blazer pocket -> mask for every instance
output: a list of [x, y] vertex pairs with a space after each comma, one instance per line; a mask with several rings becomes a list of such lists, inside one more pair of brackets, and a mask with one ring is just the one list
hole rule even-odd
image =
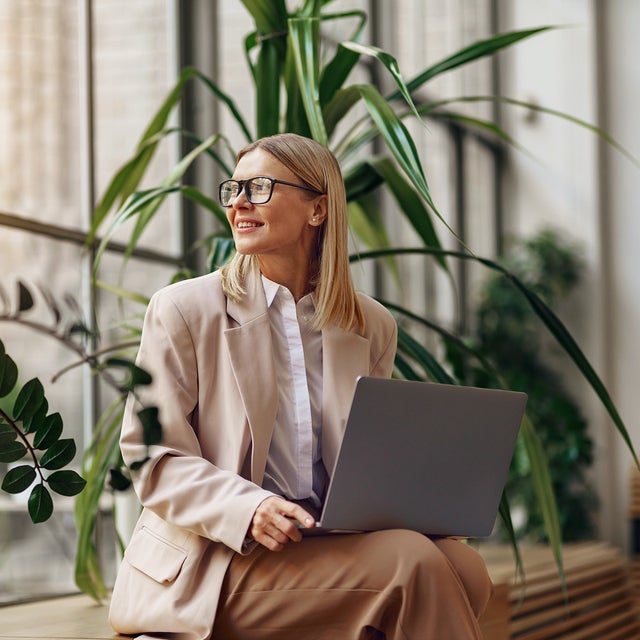
[[177, 577], [188, 555], [188, 551], [153, 532], [144, 525], [134, 535], [124, 554], [125, 559], [135, 568], [160, 584], [167, 584], [173, 582]]

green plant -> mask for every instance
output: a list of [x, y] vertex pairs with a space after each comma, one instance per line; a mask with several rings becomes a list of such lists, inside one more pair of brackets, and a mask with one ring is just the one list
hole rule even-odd
[[[328, 1], [308, 0], [289, 13], [284, 0], [242, 0], [255, 23], [255, 30], [245, 38], [246, 58], [256, 92], [256, 127], [250, 127], [230, 97], [213, 81], [191, 67], [184, 70], [175, 87], [153, 117], [130, 160], [117, 172], [96, 209], [89, 241], [105, 228], [96, 266], [108, 239], [125, 220], [135, 220], [129, 243], [130, 253], [167, 195], [179, 193], [209, 211], [219, 221], [219, 231], [202, 241], [211, 247], [210, 269], [222, 264], [233, 251], [230, 231], [223, 210], [215, 203], [213, 195], [181, 182], [189, 166], [203, 155], [213, 159], [225, 176], [232, 173], [235, 153], [221, 133], [201, 142], [191, 132], [179, 131], [186, 138], [198, 142], [157, 188], [136, 191], [159, 142], [177, 130], [165, 128], [170, 113], [181, 99], [184, 85], [193, 79], [203, 83], [234, 119], [247, 141], [284, 130], [313, 137], [333, 150], [343, 167], [352, 230], [371, 251], [352, 256], [353, 261], [386, 258], [379, 263], [393, 272], [393, 262], [410, 253], [431, 256], [435, 265], [454, 281], [449, 265], [452, 260], [472, 260], [498, 273], [528, 304], [580, 370], [599, 397], [635, 458], [635, 453], [626, 428], [602, 382], [566, 328], [539, 295], [499, 263], [476, 255], [468, 248], [458, 252], [443, 250], [435, 226], [436, 218], [450, 230], [433, 200], [415, 143], [403, 121], [407, 118], [455, 118], [492, 132], [510, 143], [510, 137], [493, 123], [443, 110], [455, 101], [422, 103], [413, 100], [416, 91], [438, 76], [547, 30], [550, 26], [503, 34], [472, 44], [405, 81], [392, 54], [359, 42], [367, 17], [363, 11], [328, 12]], [[444, 343], [455, 343], [480, 362], [495, 387], [505, 384], [489, 360], [443, 327], [404, 308], [386, 303], [398, 316], [400, 327], [397, 369], [404, 377], [457, 383], [436, 356], [415, 338], [413, 328], [428, 326]], [[549, 538], [561, 569], [561, 534], [556, 504], [544, 450], [530, 417], [526, 416], [521, 429], [521, 444], [530, 462], [531, 480]], [[424, 246], [404, 249], [390, 246], [383, 218], [373, 193], [385, 188]], [[362, 58], [369, 58], [386, 68], [397, 88], [386, 96], [372, 83], [348, 83], [351, 72]], [[348, 19], [355, 23], [352, 37], [334, 47], [322, 39], [321, 26], [331, 21]], [[515, 537], [506, 496], [500, 507], [501, 519], [515, 544]], [[380, 140], [382, 150], [376, 155], [363, 157], [366, 146], [373, 140]], [[595, 127], [556, 112], [559, 116], [592, 129], [619, 148], [616, 142]], [[474, 96], [459, 100], [492, 100], [501, 98]], [[355, 125], [345, 127], [346, 117], [355, 118]]]
[[[407, 118], [445, 118], [488, 130], [509, 143], [511, 138], [493, 123], [448, 110], [453, 101], [421, 103], [413, 96], [432, 79], [545, 31], [548, 27], [501, 34], [475, 43], [426, 68], [413, 78], [405, 81], [392, 54], [360, 43], [367, 17], [364, 11], [329, 11], [330, 0], [307, 0], [290, 12], [283, 0], [242, 0], [256, 27], [244, 40], [248, 69], [255, 88], [257, 122], [251, 127], [239, 111], [232, 97], [195, 68], [184, 69], [177, 83], [148, 124], [132, 157], [116, 172], [95, 210], [87, 244], [102, 236], [96, 259], [96, 273], [107, 241], [125, 221], [134, 220], [123, 267], [165, 198], [175, 193], [196, 203], [218, 220], [218, 231], [201, 241], [210, 248], [209, 268], [221, 265], [234, 250], [224, 211], [217, 205], [212, 194], [182, 182], [190, 165], [204, 157], [214, 161], [224, 176], [233, 172], [234, 150], [222, 134], [201, 141], [191, 132], [168, 127], [169, 116], [182, 98], [186, 83], [200, 81], [234, 120], [247, 141], [284, 130], [311, 136], [332, 149], [343, 167], [352, 231], [370, 251], [351, 256], [353, 261], [378, 260], [382, 269], [394, 270], [395, 261], [413, 253], [427, 257], [455, 284], [451, 261], [473, 261], [497, 273], [526, 302], [581, 371], [603, 403], [635, 458], [635, 453], [624, 424], [599, 377], [565, 327], [537, 293], [498, 262], [475, 255], [468, 247], [460, 251], [444, 251], [435, 227], [438, 220], [449, 229], [432, 196], [415, 143], [403, 121]], [[81, 533], [77, 557], [76, 577], [81, 588], [98, 599], [104, 592], [91, 535], [103, 481], [112, 466], [120, 461], [117, 450], [118, 412], [112, 411], [99, 427], [85, 472], [89, 484], [77, 513]], [[397, 371], [407, 378], [459, 383], [439, 360], [415, 335], [426, 327], [444, 344], [455, 344], [478, 363], [493, 386], [503, 386], [503, 380], [487, 357], [446, 328], [406, 308], [385, 302], [397, 315], [400, 329]], [[530, 462], [531, 480], [549, 538], [561, 569], [561, 536], [557, 510], [544, 451], [532, 421], [526, 416], [521, 429], [521, 444]], [[183, 157], [158, 187], [139, 191], [139, 187], [158, 145], [175, 134], [194, 142], [192, 149]], [[386, 190], [423, 245], [411, 248], [391, 247], [376, 195], [377, 189]], [[349, 75], [363, 57], [383, 66], [398, 88], [386, 96], [372, 83], [349, 83]], [[335, 46], [322, 39], [322, 26], [336, 20], [349, 20], [354, 26], [351, 38]], [[504, 497], [499, 513], [515, 544], [508, 501]], [[563, 114], [555, 114], [591, 128], [618, 147], [604, 132]], [[381, 151], [372, 156], [367, 145], [378, 141]], [[507, 100], [499, 97], [466, 97], [459, 100]]]
[[[74, 496], [82, 491], [86, 483], [77, 472], [64, 468], [71, 463], [76, 453], [76, 445], [73, 439], [61, 438], [63, 430], [63, 420], [59, 412], [49, 413], [49, 405], [42, 382], [36, 377], [23, 384], [19, 382], [18, 366], [5, 349], [4, 343], [0, 340], [0, 398], [13, 399], [12, 406], [0, 407], [0, 463], [20, 463], [5, 472], [1, 489], [10, 494], [17, 494], [31, 489], [28, 501], [28, 511], [32, 521], [38, 523], [48, 520], [55, 509], [50, 491], [67, 496]], [[17, 305], [15, 311], [8, 309], [8, 297], [3, 290], [0, 298], [6, 304], [0, 319], [26, 323], [35, 328], [35, 323], [25, 319], [25, 315], [34, 305], [32, 293], [22, 283], [18, 283]], [[52, 333], [74, 345], [73, 335], [87, 332], [82, 322], [76, 320]]]
[[[0, 341], [0, 399], [17, 394], [12, 409], [0, 407], [0, 463], [14, 463], [26, 457], [31, 461], [17, 465], [5, 473], [1, 488], [8, 493], [21, 493], [39, 481], [31, 490], [28, 502], [29, 515], [34, 523], [44, 522], [52, 516], [54, 505], [49, 490], [67, 496], [76, 496], [75, 511], [78, 527], [76, 566], [76, 582], [81, 589], [98, 600], [107, 596], [107, 589], [103, 581], [94, 534], [100, 498], [107, 482], [115, 489], [124, 491], [131, 483], [118, 449], [119, 428], [125, 401], [130, 394], [135, 395], [145, 444], [150, 446], [160, 441], [162, 434], [157, 407], [145, 405], [139, 401], [136, 390], [151, 383], [152, 379], [148, 372], [137, 366], [126, 354], [137, 342], [116, 343], [94, 352], [88, 352], [90, 332], [85, 325], [80, 307], [68, 294], [61, 305], [48, 290], [41, 287], [39, 293], [51, 323], [42, 320], [42, 313], [38, 307], [36, 290], [19, 281], [17, 285], [16, 304], [12, 306], [5, 290], [0, 285], [0, 300], [4, 303], [0, 313], [0, 322], [13, 322], [58, 341], [76, 355], [77, 361], [57, 374], [54, 379], [76, 366], [87, 365], [115, 394], [115, 399], [96, 426], [92, 444], [84, 457], [83, 478], [75, 470], [65, 468], [76, 455], [76, 442], [71, 438], [61, 438], [64, 425], [60, 413], [47, 414], [49, 407], [42, 382], [37, 377], [20, 386], [18, 368]], [[147, 460], [143, 459], [132, 464], [132, 470], [140, 468]], [[45, 470], [54, 472], [45, 477]]]
[[[34, 523], [43, 522], [51, 517], [54, 507], [49, 490], [67, 496], [76, 496], [85, 488], [86, 482], [78, 473], [66, 468], [76, 455], [76, 442], [71, 438], [61, 438], [64, 426], [60, 412], [48, 413], [49, 406], [43, 385], [39, 378], [33, 378], [24, 384], [20, 384], [18, 367], [0, 340], [0, 399], [6, 399], [0, 407], [0, 463], [14, 463], [26, 458], [31, 460], [6, 471], [1, 488], [11, 494], [21, 493], [32, 487], [28, 503], [29, 516]], [[0, 310], [0, 322], [12, 322], [57, 340], [79, 358], [73, 366], [87, 364], [107, 384], [118, 393], [116, 403], [122, 404], [130, 392], [135, 394], [137, 387], [150, 384], [151, 376], [131, 361], [118, 355], [123, 348], [132, 345], [120, 344], [112, 345], [103, 351], [92, 353], [85, 351], [90, 333], [83, 321], [79, 305], [68, 295], [61, 306], [50, 292], [41, 288], [40, 293], [54, 322], [49, 324], [34, 316], [37, 310], [35, 291], [19, 280], [17, 284], [17, 303], [12, 310], [7, 293], [0, 286], [0, 297], [5, 307]], [[142, 406], [138, 412], [145, 430], [144, 441], [148, 445], [158, 442], [162, 434], [156, 408]], [[123, 488], [128, 480], [120, 476], [114, 480]], [[116, 375], [118, 371], [126, 372], [125, 377]], [[142, 459], [134, 466], [138, 467], [145, 463]], [[45, 477], [47, 471], [54, 472]]]
[[[568, 542], [587, 538], [593, 535], [592, 512], [596, 504], [595, 495], [584, 474], [593, 461], [593, 443], [588, 434], [586, 419], [566, 389], [561, 375], [548, 364], [549, 356], [545, 351], [539, 323], [531, 308], [502, 277], [494, 276], [488, 278], [482, 287], [475, 313], [474, 332], [466, 339], [474, 348], [489, 357], [509, 388], [526, 391], [529, 397], [527, 411], [534, 423], [548, 462], [552, 485], [558, 508], [562, 538]], [[567, 296], [579, 282], [582, 265], [577, 248], [564, 241], [558, 233], [546, 229], [529, 240], [517, 243], [505, 260], [511, 271], [519, 276], [526, 286], [552, 307]], [[516, 529], [517, 535], [538, 542], [548, 540], [538, 503], [529, 481], [529, 461], [526, 452], [520, 445], [516, 450], [505, 490], [512, 508], [520, 507], [524, 513], [524, 521]], [[457, 379], [466, 385], [485, 386], [493, 384], [485, 371], [455, 345], [450, 345], [447, 356], [453, 367]]]
[[47, 520], [53, 512], [54, 506], [51, 491], [66, 496], [74, 496], [81, 492], [87, 482], [76, 472], [65, 468], [75, 457], [76, 445], [73, 439], [62, 438], [63, 424], [61, 416], [58, 412], [48, 413], [49, 404], [46, 398], [43, 386], [39, 379], [33, 378], [21, 386], [18, 382], [18, 369], [13, 359], [5, 351], [4, 345], [0, 340], [0, 399], [18, 391], [11, 411], [0, 408], [0, 463], [13, 463], [28, 459], [7, 471], [2, 482], [1, 489], [10, 494], [19, 494], [31, 488], [28, 503], [28, 511], [32, 521], [38, 523]]

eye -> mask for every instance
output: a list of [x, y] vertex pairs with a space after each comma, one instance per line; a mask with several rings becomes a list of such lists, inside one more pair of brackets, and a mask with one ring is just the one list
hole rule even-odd
[[271, 182], [268, 178], [260, 177], [252, 179], [250, 187], [253, 194], [257, 196], [263, 196], [269, 194], [271, 187]]
[[229, 197], [233, 198], [237, 194], [239, 186], [237, 182], [233, 181], [229, 181], [223, 183], [220, 188], [221, 195], [225, 197]]

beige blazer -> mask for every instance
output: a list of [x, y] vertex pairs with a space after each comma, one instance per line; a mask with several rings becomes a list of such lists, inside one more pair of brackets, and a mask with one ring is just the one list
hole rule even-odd
[[[145, 317], [138, 362], [153, 375], [153, 383], [140, 397], [145, 403], [158, 405], [163, 429], [163, 443], [151, 448], [150, 459], [134, 477], [134, 487], [144, 507], [118, 573], [111, 600], [110, 621], [116, 631], [127, 634], [165, 632], [188, 640], [204, 640], [210, 637], [224, 575], [233, 553], [251, 553], [252, 546], [243, 543], [254, 512], [260, 502], [271, 494], [261, 488], [277, 407], [276, 375], [265, 296], [260, 278], [251, 278], [247, 296], [239, 303], [224, 297], [218, 272], [172, 285], [153, 295]], [[367, 324], [362, 335], [330, 326], [322, 332], [323, 360], [322, 457], [329, 474], [333, 470], [357, 376], [391, 376], [397, 341], [397, 327], [389, 311], [367, 296], [358, 294]], [[122, 427], [121, 446], [125, 462], [130, 463], [145, 456], [134, 406], [130, 398]]]

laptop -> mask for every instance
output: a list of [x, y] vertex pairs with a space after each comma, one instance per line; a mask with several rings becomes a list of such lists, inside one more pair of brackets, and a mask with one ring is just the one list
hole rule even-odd
[[319, 529], [306, 531], [318, 533], [405, 528], [436, 536], [487, 537], [493, 529], [527, 399], [526, 393], [383, 378], [360, 377], [357, 383], [343, 439], [318, 525]]

